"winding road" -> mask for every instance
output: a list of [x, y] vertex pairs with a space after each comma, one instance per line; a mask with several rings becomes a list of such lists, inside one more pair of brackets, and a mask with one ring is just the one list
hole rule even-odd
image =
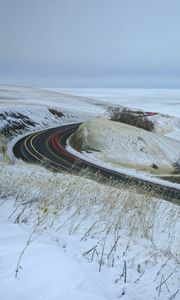
[[108, 183], [110, 177], [111, 178], [120, 182], [127, 186], [132, 185], [137, 187], [139, 193], [143, 193], [144, 190], [149, 191], [152, 196], [159, 196], [166, 200], [174, 203], [180, 205], [180, 191], [178, 188], [170, 187], [157, 183], [155, 183], [134, 177], [105, 168], [84, 160], [70, 153], [66, 149], [66, 142], [68, 138], [80, 125], [80, 123], [76, 124], [71, 124], [45, 130], [31, 134], [22, 138], [14, 145], [13, 150], [14, 155], [18, 158], [30, 163], [34, 163], [43, 164], [47, 167], [51, 168], [55, 171], [59, 171], [63, 169], [68, 172], [70, 171], [76, 174], [81, 173], [83, 169], [87, 169], [90, 172], [82, 172], [88, 176], [87, 174], [91, 174], [91, 178], [95, 180], [100, 180], [105, 183]]

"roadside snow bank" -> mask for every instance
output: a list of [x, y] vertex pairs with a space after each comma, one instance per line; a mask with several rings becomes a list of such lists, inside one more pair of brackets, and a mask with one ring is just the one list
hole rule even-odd
[[109, 163], [117, 167], [117, 166], [136, 169], [143, 171], [149, 171], [155, 174], [168, 174], [174, 171], [173, 164], [179, 160], [180, 154], [180, 142], [156, 133], [149, 132], [126, 124], [115, 122], [105, 119], [93, 119], [95, 120], [88, 121], [82, 124], [79, 128], [69, 139], [69, 144], [76, 150], [81, 152], [84, 151], [89, 152], [93, 151], [89, 156], [100, 161], [100, 162]]

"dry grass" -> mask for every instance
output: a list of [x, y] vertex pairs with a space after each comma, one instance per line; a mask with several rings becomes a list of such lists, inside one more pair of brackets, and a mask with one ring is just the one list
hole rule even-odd
[[30, 128], [35, 127], [36, 123], [26, 115], [22, 114], [23, 113], [11, 112], [3, 112], [5, 113], [0, 113], [0, 121], [2, 120], [7, 122], [0, 130], [0, 134], [2, 134], [7, 137], [11, 137], [21, 133], [25, 131], [23, 130]]
[[61, 117], [60, 118], [65, 116], [62, 112], [55, 110], [57, 109], [50, 108], [48, 109], [50, 113], [57, 117]]
[[178, 162], [177, 160], [177, 162], [173, 164], [174, 170], [174, 174], [178, 174], [179, 176], [180, 172], [180, 158]]
[[139, 112], [137, 113], [127, 109], [122, 109], [117, 107], [117, 108], [110, 109], [110, 119], [113, 121], [121, 122], [127, 124], [149, 131], [153, 131], [154, 129], [154, 123], [150, 120], [142, 115], [144, 114], [142, 113], [140, 114]]
[[[40, 224], [52, 227], [56, 230], [60, 230], [66, 228], [70, 234], [80, 232], [82, 233], [82, 238], [88, 236], [92, 236], [110, 235], [117, 236], [122, 227], [131, 241], [137, 237], [143, 237], [152, 241], [154, 240], [154, 231], [159, 215], [162, 202], [148, 194], [144, 195], [137, 194], [133, 185], [126, 189], [122, 186], [117, 186], [109, 179], [109, 185], [103, 185], [82, 177], [73, 176], [68, 174], [60, 174], [48, 172], [44, 170], [41, 175], [32, 170], [29, 174], [14, 172], [12, 166], [2, 168], [1, 164], [2, 175], [0, 185], [1, 197], [5, 198], [13, 195], [16, 199], [14, 212], [11, 216], [12, 220], [17, 223], [22, 222], [26, 223], [32, 222], [36, 219], [41, 220]], [[165, 207], [171, 207], [168, 228], [170, 228], [169, 223], [177, 219], [177, 207], [165, 202]]]
[[[140, 280], [144, 273], [149, 268], [149, 264], [155, 266], [159, 261], [157, 274], [155, 274], [158, 294], [164, 287], [162, 277], [169, 269], [169, 265], [178, 266], [179, 262], [178, 257], [177, 235], [178, 213], [178, 207], [169, 203], [151, 197], [148, 192], [145, 196], [137, 194], [133, 186], [129, 186], [128, 189], [109, 180], [108, 185], [103, 185], [90, 180], [83, 177], [49, 172], [41, 168], [31, 166], [27, 173], [25, 163], [13, 166], [1, 163], [1, 172], [0, 190], [1, 204], [8, 201], [9, 197], [15, 198], [14, 208], [9, 217], [10, 222], [18, 223], [31, 224], [32, 230], [17, 262], [15, 277], [19, 274], [22, 257], [29, 246], [41, 233], [48, 232], [58, 236], [62, 234], [77, 235], [82, 243], [86, 244], [86, 240], [90, 241], [81, 253], [88, 262], [95, 262], [100, 272], [104, 266], [111, 267], [116, 267], [118, 271], [115, 283], [131, 281], [129, 277], [132, 272], [131, 263], [134, 271], [133, 277], [134, 285]], [[138, 265], [134, 265], [134, 260], [137, 261], [136, 257], [129, 257], [129, 249], [141, 241], [143, 237], [148, 243], [147, 251], [145, 256], [140, 255], [140, 261]], [[178, 280], [175, 268], [172, 272], [172, 278], [173, 282]], [[163, 246], [158, 244], [162, 238], [164, 242]], [[122, 295], [126, 292], [122, 288]]]

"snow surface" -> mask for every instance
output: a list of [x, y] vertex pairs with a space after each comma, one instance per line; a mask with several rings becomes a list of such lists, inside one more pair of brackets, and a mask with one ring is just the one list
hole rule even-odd
[[[45, 300], [91, 300], [113, 300], [121, 298], [127, 300], [149, 300], [156, 299], [163, 300], [178, 299], [180, 292], [179, 244], [180, 222], [178, 218], [178, 206], [159, 199], [151, 198], [147, 195], [139, 195], [132, 189], [125, 189], [121, 186], [117, 188], [102, 185], [90, 180], [68, 174], [60, 174], [52, 173], [41, 167], [26, 164], [20, 161], [5, 161], [2, 154], [0, 164], [0, 300], [22, 300], [26, 299]], [[76, 96], [51, 91], [0, 85], [0, 113], [9, 112], [19, 112], [28, 116], [36, 123], [35, 127], [28, 127], [24, 133], [71, 122], [78, 122], [102, 116], [108, 116], [107, 110], [109, 106], [120, 104], [119, 99], [120, 92], [125, 100], [125, 105], [135, 107], [144, 108], [151, 111], [159, 107], [158, 111], [176, 116], [171, 117], [160, 114], [154, 118], [157, 132], [179, 140], [180, 125], [179, 120], [179, 91], [147, 91], [125, 90], [121, 91], [103, 90], [78, 91]], [[49, 113], [48, 108], [55, 108], [64, 113], [64, 117], [58, 118]], [[0, 129], [16, 120], [12, 117], [1, 120]], [[91, 99], [92, 92], [94, 97], [100, 99], [101, 103]], [[17, 277], [15, 276], [19, 258], [20, 260]], [[124, 269], [126, 265], [127, 281], [125, 282]], [[141, 101], [146, 93], [146, 102]], [[82, 98], [77, 95], [85, 93]], [[101, 272], [98, 271], [101, 263]], [[1, 139], [1, 145], [5, 143]]]
[[65, 93], [74, 95], [87, 97], [96, 99], [100, 101], [106, 101], [110, 103], [116, 104], [132, 108], [137, 108], [142, 109], [146, 111], [153, 111], [178, 117], [180, 117], [180, 89], [139, 89], [105, 88], [80, 88], [82, 89], [75, 88], [57, 89], [51, 89], [53, 90], [60, 91]]
[[[67, 150], [76, 156], [98, 165], [127, 174], [152, 181], [157, 182], [158, 179], [149, 178], [150, 174], [171, 176], [174, 169], [173, 164], [179, 161], [180, 153], [180, 142], [168, 137], [166, 137], [156, 133], [146, 131], [129, 125], [100, 118], [84, 122], [78, 129], [69, 139]], [[73, 149], [73, 145], [77, 139], [82, 141], [77, 143], [80, 144], [80, 152]], [[180, 187], [180, 184], [169, 184], [172, 186]], [[158, 180], [158, 182], [168, 185], [168, 182], [164, 183], [162, 180]], [[157, 169], [153, 168], [153, 164], [157, 165]]]
[[[178, 207], [167, 202], [148, 199], [144, 196], [136, 195], [125, 190], [107, 187], [83, 178], [78, 179], [74, 176], [61, 174], [52, 174], [43, 168], [32, 166], [27, 167], [25, 163], [18, 163], [14, 165], [7, 165], [0, 162], [3, 171], [0, 184], [1, 191], [0, 232], [0, 299], [10, 300], [37, 299], [49, 300], [54, 299], [68, 300], [73, 299], [105, 299], [118, 299], [122, 297], [127, 300], [132, 299], [146, 300], [155, 299], [168, 299], [178, 291], [180, 270], [178, 266], [179, 260], [179, 232]], [[15, 276], [18, 260], [29, 239], [31, 241], [24, 253], [20, 262], [17, 278]], [[99, 272], [99, 264], [102, 254], [104, 235], [106, 241], [101, 272]], [[159, 286], [163, 275], [166, 279], [171, 274], [167, 282], [168, 288], [163, 284], [159, 297]], [[119, 239], [115, 251], [111, 252], [113, 246], [117, 228]], [[124, 283], [123, 268], [126, 262], [127, 282]], [[95, 246], [98, 252], [87, 252]], [[129, 209], [127, 204], [131, 198]], [[133, 217], [135, 222], [128, 220]], [[135, 207], [131, 206], [134, 201]], [[105, 234], [108, 228], [109, 233]]]

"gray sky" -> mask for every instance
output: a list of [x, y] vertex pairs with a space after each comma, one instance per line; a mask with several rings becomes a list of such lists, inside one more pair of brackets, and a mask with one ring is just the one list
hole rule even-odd
[[14, 83], [31, 85], [85, 87], [173, 87], [180, 88], [180, 0], [0, 0], [0, 82]]

